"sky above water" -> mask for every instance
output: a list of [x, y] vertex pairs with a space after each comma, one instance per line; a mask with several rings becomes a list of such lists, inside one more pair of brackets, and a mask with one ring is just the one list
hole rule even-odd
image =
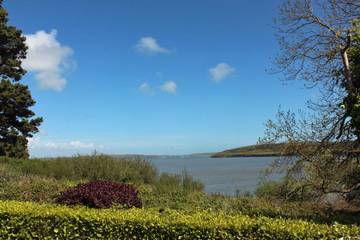
[[304, 107], [307, 99], [316, 97], [316, 92], [305, 88], [302, 82], [283, 82], [280, 75], [270, 74], [274, 58], [280, 52], [274, 34], [273, 21], [281, 0], [262, 1], [238, 0], [184, 0], [180, 1], [158, 0], [151, 1], [117, 0], [92, 1], [88, 0], [64, 1], [48, 0], [5, 0], [5, 6], [9, 12], [10, 23], [22, 29], [29, 47], [27, 59], [22, 64], [28, 71], [22, 82], [28, 84], [37, 103], [33, 110], [45, 119], [40, 131], [29, 141], [31, 156], [53, 156], [91, 153], [95, 150], [102, 153], [121, 154], [129, 153], [148, 154], [185, 154], [199, 152], [212, 152], [255, 143], [263, 134], [266, 120], [274, 117], [278, 108], [297, 110]]

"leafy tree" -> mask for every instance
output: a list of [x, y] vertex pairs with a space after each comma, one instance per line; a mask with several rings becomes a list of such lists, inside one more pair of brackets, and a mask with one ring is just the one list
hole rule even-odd
[[277, 36], [281, 51], [276, 60], [277, 69], [284, 74], [286, 80], [305, 80], [308, 87], [317, 87], [320, 91], [321, 96], [317, 102], [308, 101], [308, 106], [310, 111], [302, 112], [297, 117], [294, 113], [279, 110], [276, 121], [269, 121], [263, 142], [287, 142], [284, 149], [284, 154], [295, 153], [297, 157], [283, 158], [272, 165], [270, 172], [281, 170], [286, 173], [285, 181], [289, 189], [287, 199], [302, 193], [318, 198], [330, 193], [338, 193], [349, 200], [359, 196], [360, 188], [360, 84], [360, 29], [359, 25], [360, 11], [360, 2], [356, 0], [288, 0], [280, 7], [279, 16], [276, 20]]
[[27, 138], [33, 136], [38, 130], [38, 126], [42, 123], [42, 118], [35, 118], [35, 113], [30, 109], [35, 103], [27, 86], [18, 83], [26, 72], [21, 66], [21, 62], [26, 56], [27, 48], [25, 44], [25, 38], [20, 30], [12, 26], [8, 26], [8, 15], [3, 6], [3, 1], [0, 0], [0, 156], [5, 156], [19, 158], [28, 158], [27, 142]]

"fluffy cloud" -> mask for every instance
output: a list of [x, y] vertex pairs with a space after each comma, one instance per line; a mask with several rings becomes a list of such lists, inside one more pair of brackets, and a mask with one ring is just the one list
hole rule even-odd
[[61, 142], [57, 142], [50, 140], [44, 140], [38, 137], [34, 137], [36, 138], [30, 138], [28, 139], [29, 143], [29, 148], [32, 149], [44, 149], [65, 150], [75, 150], [88, 149], [92, 149], [96, 148], [95, 144], [93, 143], [87, 143], [76, 140], [76, 141]]
[[167, 49], [163, 47], [162, 47], [158, 44], [156, 39], [152, 37], [142, 37], [138, 42], [135, 47], [138, 52], [149, 54], [164, 53], [168, 53], [171, 52]]
[[67, 82], [63, 75], [65, 70], [69, 69], [74, 63], [74, 62], [71, 58], [73, 51], [70, 47], [61, 45], [56, 38], [57, 34], [57, 30], [53, 30], [49, 33], [43, 31], [39, 31], [34, 34], [25, 35], [28, 48], [27, 58], [23, 62], [23, 67], [27, 70], [33, 72], [40, 88], [58, 91], [62, 91], [64, 88]]
[[235, 72], [235, 69], [231, 67], [231, 66], [226, 63], [219, 63], [214, 67], [209, 69], [209, 73], [214, 82], [219, 82], [221, 81], [230, 75]]
[[139, 91], [145, 94], [149, 95], [153, 95], [154, 93], [154, 92], [151, 86], [146, 82], [142, 83], [139, 87]]
[[173, 93], [172, 94], [176, 93], [177, 87], [176, 83], [173, 81], [167, 81], [160, 87], [162, 91], [169, 93]]

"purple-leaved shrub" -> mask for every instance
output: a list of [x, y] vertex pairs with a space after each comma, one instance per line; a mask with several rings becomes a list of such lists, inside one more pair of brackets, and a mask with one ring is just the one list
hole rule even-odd
[[131, 207], [142, 208], [142, 203], [138, 196], [138, 192], [134, 186], [128, 184], [111, 182], [109, 181], [93, 181], [86, 183], [80, 184], [61, 193], [56, 202], [60, 204], [73, 205], [82, 205], [93, 208], [109, 208], [115, 204], [130, 208]]

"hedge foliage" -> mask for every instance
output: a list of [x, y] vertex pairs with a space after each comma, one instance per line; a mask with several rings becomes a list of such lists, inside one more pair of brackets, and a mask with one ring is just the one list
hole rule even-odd
[[107, 210], [90, 209], [82, 207], [74, 208], [52, 205], [45, 205], [28, 202], [0, 201], [0, 239], [192, 239], [312, 239], [348, 239], [360, 236], [360, 226], [330, 225], [321, 225], [305, 221], [295, 220], [274, 219], [263, 217], [253, 218], [242, 215], [227, 215], [223, 213], [218, 213], [203, 211], [191, 214], [185, 214], [180, 212], [167, 210], [161, 213], [156, 210], [148, 210], [134, 208], [127, 210], [105, 209]]

